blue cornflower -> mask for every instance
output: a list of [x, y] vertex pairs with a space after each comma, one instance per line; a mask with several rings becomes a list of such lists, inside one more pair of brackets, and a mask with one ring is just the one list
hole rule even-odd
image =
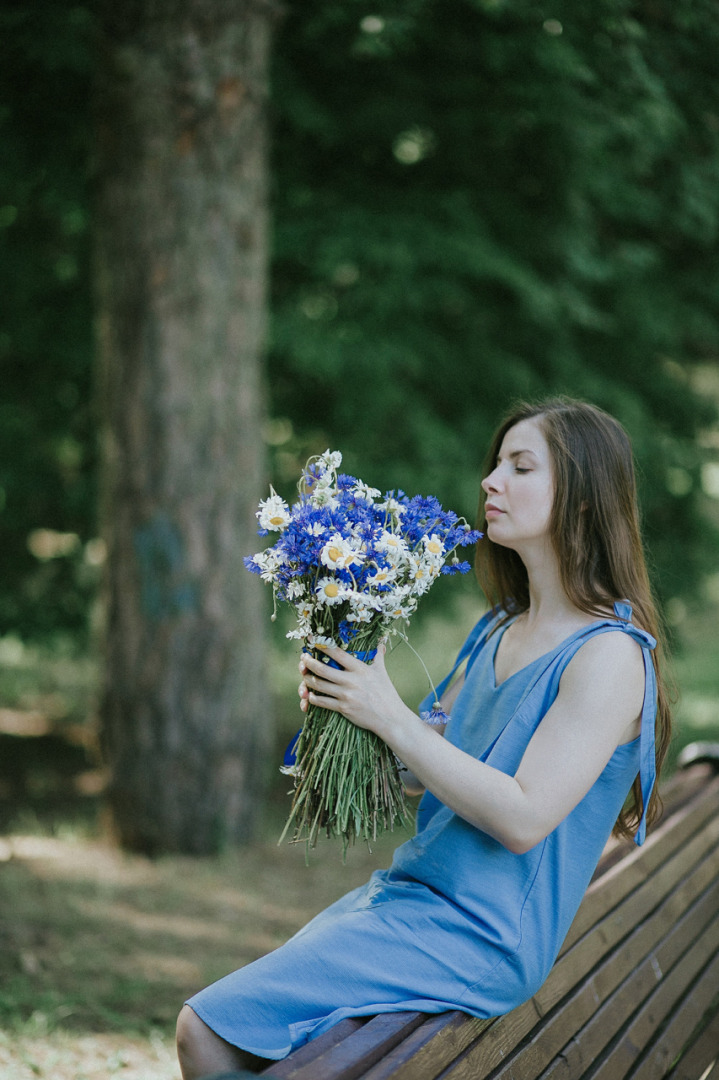
[[450, 721], [450, 716], [444, 711], [440, 702], [436, 699], [430, 711], [424, 711], [419, 714], [422, 720], [429, 725], [434, 726], [446, 725]]

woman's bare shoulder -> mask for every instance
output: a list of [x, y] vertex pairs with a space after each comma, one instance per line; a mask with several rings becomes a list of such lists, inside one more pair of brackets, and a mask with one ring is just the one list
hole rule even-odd
[[624, 694], [643, 689], [645, 680], [644, 661], [640, 644], [629, 634], [618, 627], [591, 636], [582, 644], [570, 661], [565, 672], [566, 682], [596, 690], [599, 685], [604, 693]]

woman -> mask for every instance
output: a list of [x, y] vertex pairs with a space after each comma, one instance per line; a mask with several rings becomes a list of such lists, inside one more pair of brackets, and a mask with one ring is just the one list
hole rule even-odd
[[479, 513], [487, 532], [477, 551], [477, 573], [493, 609], [475, 626], [439, 692], [451, 719], [444, 731], [425, 725], [400, 699], [387, 675], [381, 651], [371, 667], [333, 648], [326, 653], [341, 666], [334, 669], [306, 654], [301, 660], [301, 702], [335, 709], [386, 741], [426, 793], [419, 806], [416, 836], [396, 850], [392, 865], [321, 913], [281, 948], [199, 993], [183, 1009], [178, 1024], [178, 1047], [184, 1080], [217, 1070], [277, 1060], [347, 1016], [402, 1010], [437, 1012], [458, 1009], [482, 1018], [507, 1012], [534, 994], [547, 976], [612, 829], [641, 843], [658, 804], [654, 783], [669, 741], [669, 714], [655, 649], [658, 628], [640, 540], [631, 446], [621, 426], [603, 411], [581, 402], [554, 400], [517, 409], [501, 426], [491, 447]]

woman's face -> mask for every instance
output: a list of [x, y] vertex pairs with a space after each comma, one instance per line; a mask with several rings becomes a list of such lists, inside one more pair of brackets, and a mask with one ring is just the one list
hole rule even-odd
[[521, 554], [522, 549], [539, 541], [545, 542], [548, 534], [554, 495], [553, 471], [550, 450], [538, 419], [530, 418], [519, 422], [508, 431], [503, 439], [494, 470], [481, 482], [487, 497], [485, 508], [487, 537], [494, 542], [518, 550]]

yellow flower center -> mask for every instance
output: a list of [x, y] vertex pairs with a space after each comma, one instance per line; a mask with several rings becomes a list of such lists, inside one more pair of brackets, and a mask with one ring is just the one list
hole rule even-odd
[[427, 545], [428, 551], [434, 554], [439, 554], [441, 551], [441, 545], [436, 541], [430, 541]]
[[328, 557], [331, 561], [336, 562], [342, 557], [343, 553], [341, 549], [335, 546], [333, 546], [328, 549]]
[[324, 592], [327, 597], [332, 598], [337, 597], [339, 590], [338, 584], [331, 582], [326, 584], [324, 588]]
[[270, 519], [270, 523], [277, 526], [282, 525], [285, 519], [284, 516], [275, 515]]

